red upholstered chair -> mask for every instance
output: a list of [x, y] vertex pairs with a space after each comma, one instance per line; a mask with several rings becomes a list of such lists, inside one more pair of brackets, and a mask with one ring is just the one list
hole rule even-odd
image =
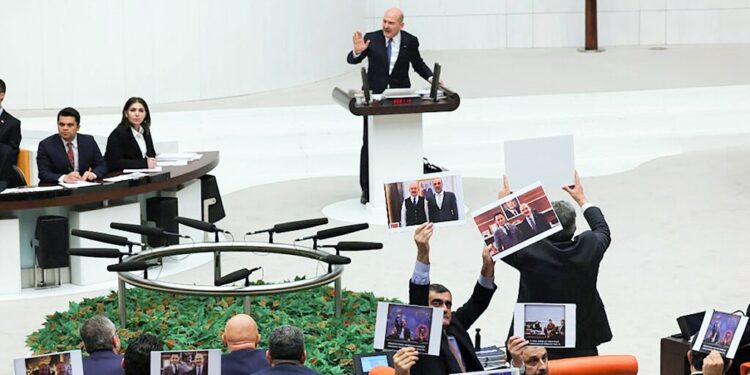
[[744, 362], [740, 367], [740, 374], [742, 375], [746, 375], [750, 374], [750, 362]]
[[637, 359], [631, 355], [602, 355], [598, 356], [569, 358], [554, 360], [550, 360], [548, 364], [549, 374], [552, 375], [634, 375], [638, 373], [638, 366]]

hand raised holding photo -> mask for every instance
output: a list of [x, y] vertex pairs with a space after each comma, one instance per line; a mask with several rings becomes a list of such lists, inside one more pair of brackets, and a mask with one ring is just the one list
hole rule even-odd
[[417, 362], [418, 358], [418, 353], [416, 349], [412, 347], [405, 347], [400, 349], [394, 354], [393, 359], [395, 371], [395, 375], [409, 375], [411, 367]]
[[512, 193], [510, 187], [509, 180], [507, 176], [508, 175], [503, 175], [503, 184], [501, 189], [498, 193], [498, 199], [501, 199], [511, 194]]
[[433, 231], [433, 224], [429, 222], [418, 226], [414, 234], [414, 240], [418, 249], [417, 260], [425, 264], [429, 264], [429, 250], [430, 248], [429, 241], [434, 232]]
[[580, 206], [588, 202], [585, 196], [582, 184], [579, 175], [577, 171], [575, 171], [574, 178], [575, 184], [571, 186], [564, 186], [563, 190], [567, 192], [576, 202]]

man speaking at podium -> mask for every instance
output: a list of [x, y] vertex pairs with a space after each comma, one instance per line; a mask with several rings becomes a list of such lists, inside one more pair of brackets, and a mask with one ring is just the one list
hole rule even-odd
[[[433, 74], [431, 70], [424, 62], [419, 51], [419, 43], [416, 37], [403, 30], [404, 24], [404, 14], [399, 8], [390, 8], [385, 12], [382, 22], [382, 30], [368, 33], [364, 35], [358, 31], [353, 34], [353, 50], [347, 55], [347, 62], [351, 64], [359, 64], [366, 56], [368, 60], [367, 79], [372, 92], [378, 95], [388, 88], [410, 88], [409, 69], [409, 63], [418, 74], [428, 81]], [[363, 143], [360, 162], [360, 183], [362, 190], [361, 204], [369, 202], [369, 189], [367, 117], [365, 115], [364, 120]]]

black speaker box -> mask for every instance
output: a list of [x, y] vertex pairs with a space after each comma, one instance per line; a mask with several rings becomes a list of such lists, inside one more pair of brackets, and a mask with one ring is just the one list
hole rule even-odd
[[[178, 214], [178, 202], [177, 198], [169, 197], [154, 197], [146, 200], [147, 221], [154, 222], [156, 227], [162, 228], [166, 231], [174, 233], [179, 233], [179, 226], [175, 219]], [[175, 236], [147, 236], [147, 244], [152, 247], [158, 247], [178, 244], [180, 239]]]
[[38, 217], [35, 232], [35, 238], [37, 241], [35, 248], [35, 253], [38, 265], [42, 269], [59, 268], [69, 266], [69, 257], [68, 253], [69, 245], [69, 226], [67, 217], [48, 215]]
[[[213, 223], [217, 222], [226, 216], [221, 197], [215, 176], [211, 175], [205, 175], [201, 177], [201, 191], [202, 201], [212, 198], [216, 198], [216, 203], [210, 206], [208, 210], [208, 222]], [[206, 218], [206, 213], [202, 212], [202, 217]], [[203, 212], [204, 207], [202, 203], [202, 210]]]

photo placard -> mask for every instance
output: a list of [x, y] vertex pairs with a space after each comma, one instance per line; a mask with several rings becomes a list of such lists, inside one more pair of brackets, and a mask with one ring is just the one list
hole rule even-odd
[[528, 341], [530, 346], [567, 348], [574, 348], [576, 340], [576, 304], [526, 303], [519, 303], [515, 305], [514, 316], [514, 335], [521, 337]]
[[698, 334], [692, 346], [692, 350], [708, 353], [712, 350], [716, 350], [723, 356], [730, 359], [734, 358], [746, 326], [748, 321], [748, 317], [713, 310], [709, 308], [706, 312]]
[[168, 351], [155, 351], [151, 352], [150, 363], [150, 375], [179, 375], [183, 374], [198, 375], [221, 375], [221, 349], [198, 349], [196, 350]]
[[461, 175], [455, 172], [441, 172], [409, 177], [391, 181], [384, 184], [386, 211], [386, 226], [391, 231], [413, 231], [418, 226], [428, 221], [433, 223], [437, 226], [445, 226], [465, 223], [464, 196]]
[[491, 252], [494, 261], [509, 255], [562, 230], [562, 226], [541, 184], [537, 182], [518, 191], [491, 203], [473, 212], [472, 216], [485, 244], [492, 247]]
[[443, 310], [427, 306], [408, 305], [378, 302], [374, 348], [398, 350], [404, 347], [414, 347], [420, 354], [439, 355], [442, 324]]
[[23, 358], [14, 359], [13, 367], [14, 369], [14, 375], [41, 374], [70, 375], [83, 375], [82, 355], [80, 350], [72, 350], [74, 351], [58, 352]]

